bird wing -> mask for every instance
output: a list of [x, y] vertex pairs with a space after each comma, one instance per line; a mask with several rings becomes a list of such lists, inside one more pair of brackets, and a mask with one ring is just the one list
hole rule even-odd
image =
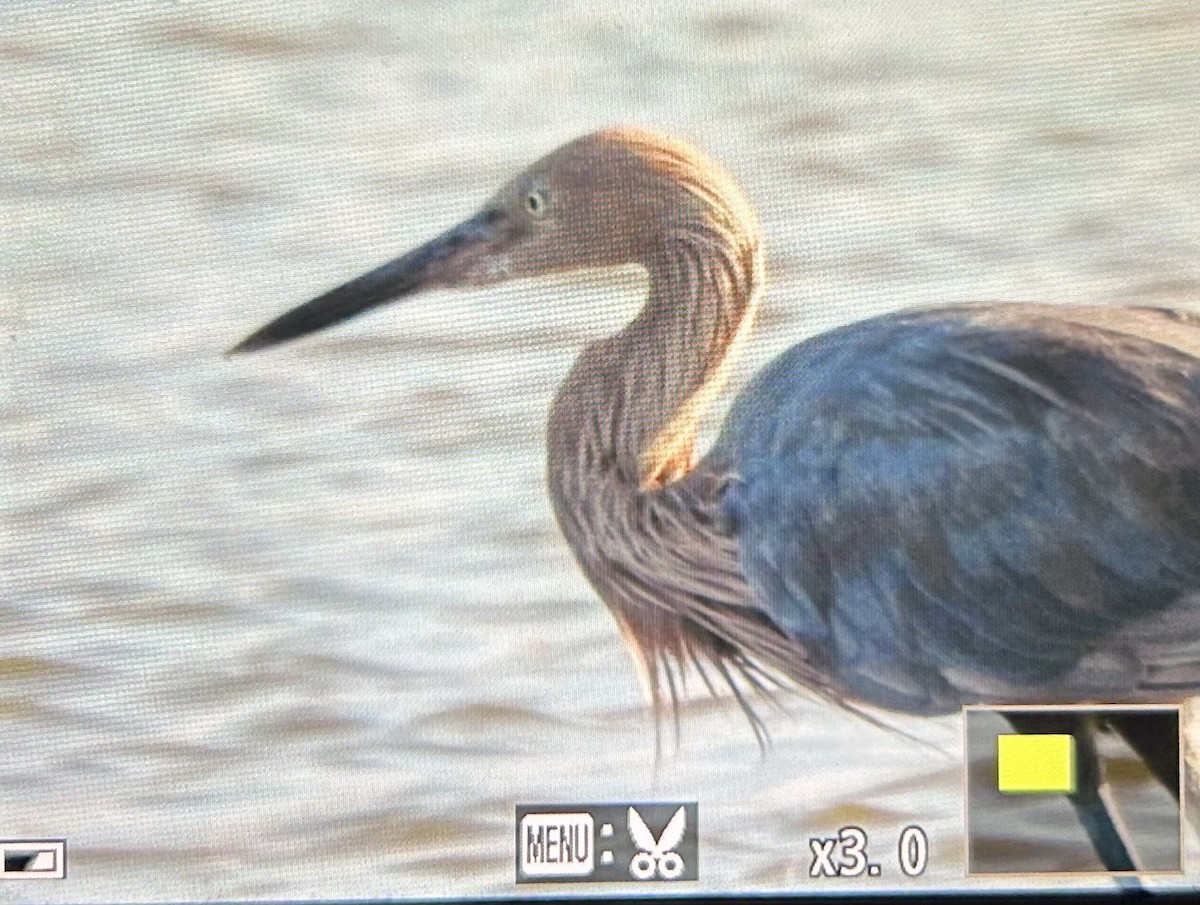
[[[998, 305], [906, 312], [852, 325], [798, 344], [767, 367], [738, 397], [709, 459], [735, 474], [723, 503], [758, 605], [847, 696], [890, 709], [944, 713], [964, 703], [1177, 698], [1200, 687], [1200, 358], [1200, 321], [1193, 315], [1157, 310]], [[1107, 312], [1097, 325], [1088, 322], [1088, 311]]]

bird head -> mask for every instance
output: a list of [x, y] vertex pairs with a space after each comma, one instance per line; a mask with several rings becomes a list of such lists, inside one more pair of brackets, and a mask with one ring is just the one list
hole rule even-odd
[[570, 270], [649, 262], [676, 231], [706, 220], [750, 236], [754, 217], [739, 189], [717, 165], [683, 142], [635, 129], [615, 128], [584, 135], [550, 153], [504, 185], [472, 216], [423, 245], [278, 317], [229, 351], [239, 354], [290, 340], [347, 319], [375, 307], [432, 288], [484, 286], [515, 278], [532, 277]]

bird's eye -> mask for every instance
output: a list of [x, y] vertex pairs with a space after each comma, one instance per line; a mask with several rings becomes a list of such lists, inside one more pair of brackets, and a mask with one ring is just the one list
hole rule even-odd
[[533, 190], [526, 195], [524, 202], [527, 212], [534, 217], [539, 217], [545, 212], [546, 206], [546, 200], [543, 194], [539, 191]]

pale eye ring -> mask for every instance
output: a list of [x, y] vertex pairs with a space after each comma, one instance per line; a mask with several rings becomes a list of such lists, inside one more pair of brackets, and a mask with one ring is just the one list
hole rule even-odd
[[531, 216], [538, 217], [542, 216], [546, 209], [546, 200], [543, 194], [536, 190], [532, 190], [525, 195], [524, 204], [526, 210]]

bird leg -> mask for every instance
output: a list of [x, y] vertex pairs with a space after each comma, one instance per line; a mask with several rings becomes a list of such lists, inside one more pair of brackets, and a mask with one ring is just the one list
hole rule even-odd
[[1179, 715], [1176, 710], [1139, 710], [1126, 713], [1113, 713], [1105, 717], [1105, 723], [1122, 736], [1131, 749], [1138, 754], [1152, 774], [1167, 790], [1178, 803], [1181, 797], [1180, 778]]
[[1076, 741], [1076, 791], [1067, 796], [1104, 867], [1109, 871], [1137, 871], [1138, 867], [1132, 853], [1133, 847], [1112, 798], [1110, 789], [1104, 781], [1102, 764], [1097, 751], [1095, 737], [1096, 727], [1094, 719], [1085, 714], [1010, 711], [1003, 714], [1019, 733], [1064, 733], [1073, 735]]

